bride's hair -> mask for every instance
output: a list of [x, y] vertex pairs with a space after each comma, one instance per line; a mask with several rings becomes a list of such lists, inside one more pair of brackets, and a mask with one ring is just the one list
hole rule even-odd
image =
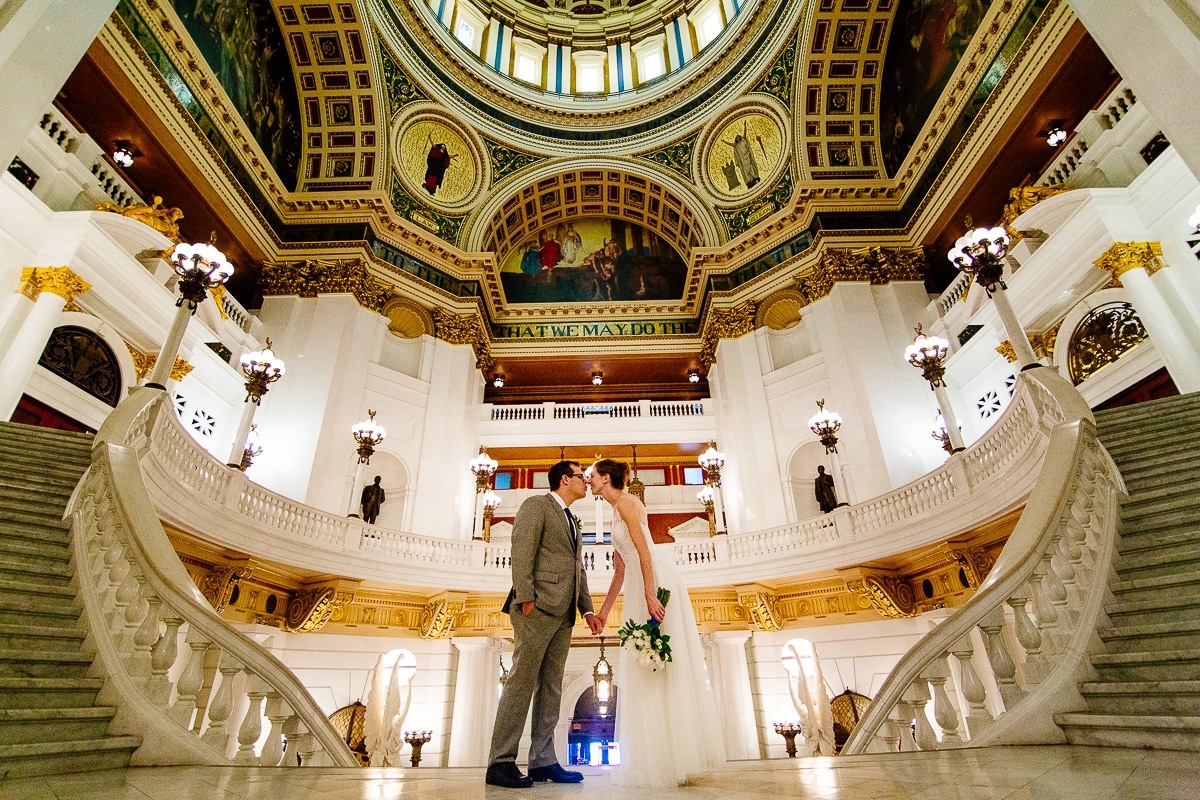
[[592, 466], [593, 471], [610, 479], [610, 482], [614, 489], [620, 490], [624, 489], [626, 477], [628, 473], [629, 468], [627, 464], [610, 459], [601, 459]]

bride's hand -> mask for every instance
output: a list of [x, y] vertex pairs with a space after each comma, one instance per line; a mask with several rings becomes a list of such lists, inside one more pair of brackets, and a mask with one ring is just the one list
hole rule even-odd
[[657, 622], [662, 622], [665, 616], [665, 609], [662, 603], [656, 597], [652, 595], [647, 597], [647, 607], [651, 618]]

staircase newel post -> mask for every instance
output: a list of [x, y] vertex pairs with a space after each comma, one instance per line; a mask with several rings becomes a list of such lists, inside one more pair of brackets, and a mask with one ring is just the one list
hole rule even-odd
[[979, 626], [987, 639], [989, 660], [1005, 707], [1006, 712], [1015, 708], [1022, 698], [1022, 692], [1015, 682], [1016, 666], [1003, 641], [1002, 632], [1005, 622], [1003, 606], [998, 606], [987, 614]]
[[148, 691], [150, 703], [166, 708], [170, 700], [171, 692], [171, 685], [168, 675], [178, 656], [178, 631], [185, 620], [173, 614], [164, 618], [165, 630], [154, 644], [151, 653], [151, 662], [152, 674]]
[[1025, 652], [1025, 660], [1023, 664], [1024, 681], [1027, 688], [1040, 684], [1048, 673], [1048, 665], [1041, 651], [1041, 635], [1025, 609], [1029, 597], [1019, 595], [1007, 600], [1014, 613], [1014, 632], [1017, 640]]
[[958, 640], [951, 650], [951, 654], [959, 661], [959, 686], [970, 710], [967, 718], [968, 738], [978, 737], [994, 721], [986, 705], [986, 690], [976, 671], [972, 661], [974, 647], [969, 635], [965, 635]]

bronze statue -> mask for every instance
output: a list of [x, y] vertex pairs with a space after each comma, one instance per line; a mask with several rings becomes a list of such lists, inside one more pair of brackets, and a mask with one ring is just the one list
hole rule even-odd
[[385, 499], [385, 492], [381, 485], [381, 476], [376, 475], [373, 484], [365, 486], [361, 496], [362, 518], [368, 524], [374, 525], [381, 506]]
[[815, 496], [823, 513], [829, 513], [837, 507], [838, 503], [836, 495], [833, 476], [825, 472], [824, 466], [817, 466], [818, 474], [815, 481]]

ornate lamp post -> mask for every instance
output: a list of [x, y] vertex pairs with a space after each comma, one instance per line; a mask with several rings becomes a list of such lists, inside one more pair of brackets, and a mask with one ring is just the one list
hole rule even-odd
[[229, 466], [234, 466], [244, 471], [248, 464], [243, 457], [249, 433], [253, 425], [253, 418], [262, 398], [268, 391], [268, 386], [282, 377], [285, 371], [284, 361], [276, 356], [271, 349], [271, 341], [267, 337], [264, 350], [245, 353], [240, 359], [240, 366], [247, 379], [245, 385], [247, 392], [242, 417], [229, 458]]
[[482, 518], [483, 522], [482, 538], [484, 542], [490, 542], [490, 530], [495, 510], [501, 503], [501, 498], [494, 492], [489, 490], [484, 493], [482, 500], [483, 510]]
[[612, 669], [604, 654], [604, 637], [600, 636], [601, 653], [593, 671], [594, 690], [599, 710], [600, 716], [606, 716], [612, 693]]
[[[912, 365], [922, 371], [922, 375], [929, 383], [936, 396], [939, 407], [943, 417], [957, 419], [952, 410], [944, 379], [945, 370], [944, 362], [949, 353], [949, 342], [941, 337], [924, 335], [920, 323], [915, 327], [916, 339], [905, 349], [905, 358]], [[959, 431], [953, 427], [947, 431], [951, 444], [951, 452], [959, 452], [965, 448]]]
[[795, 758], [797, 753], [795, 741], [796, 736], [800, 734], [802, 730], [800, 725], [796, 723], [790, 723], [776, 722], [774, 725], [775, 731], [785, 739], [786, 747], [786, 751], [789, 758]]
[[251, 424], [250, 429], [247, 433], [247, 435], [240, 461], [237, 467], [244, 472], [252, 465], [253, 459], [259, 456], [263, 452], [263, 448], [256, 430], [257, 424]]
[[697, 459], [699, 464], [704, 469], [706, 486], [713, 490], [714, 513], [719, 533], [725, 533], [726, 529], [721, 491], [721, 475], [720, 471], [726, 463], [725, 455], [716, 449], [715, 441], [710, 441], [707, 448]]
[[215, 247], [215, 233], [209, 243], [179, 244], [172, 250], [169, 260], [179, 278], [177, 285], [180, 296], [176, 303], [177, 309], [174, 321], [149, 377], [146, 385], [155, 388], [164, 389], [172, 369], [189, 320], [210, 289], [225, 283], [234, 271], [233, 265], [227, 261], [225, 255]]
[[384, 439], [386, 435], [385, 429], [375, 421], [375, 411], [369, 409], [368, 418], [352, 426], [351, 433], [357, 445], [357, 457], [355, 477], [350, 500], [350, 507], [347, 517], [359, 518], [359, 506], [364, 480], [365, 466], [369, 464], [369, 459], [375, 449]]
[[989, 228], [980, 227], [969, 231], [957, 240], [955, 247], [950, 250], [948, 258], [958, 269], [972, 276], [975, 282], [983, 286], [988, 296], [992, 299], [1008, 340], [1012, 346], [1022, 370], [1040, 366], [1026, 335], [1007, 297], [1003, 275], [1004, 259], [1011, 239], [1003, 227]]
[[714, 537], [717, 533], [715, 517], [714, 491], [711, 486], [706, 486], [697, 493], [697, 499], [704, 505], [709, 525], [709, 532], [710, 538]]
[[818, 412], [808, 419], [807, 425], [818, 437], [820, 441], [824, 446], [826, 454], [831, 457], [831, 472], [834, 478], [835, 490], [839, 501], [838, 506], [848, 505], [848, 493], [845, 486], [837, 448], [837, 436], [843, 421], [841, 417], [837, 412], [825, 409], [824, 399], [817, 400]]
[[[946, 424], [943, 416], [940, 411], [935, 418], [935, 422], [931, 430], [931, 436], [934, 440], [939, 442], [943, 448], [948, 453], [953, 454], [954, 450]], [[961, 433], [961, 422], [958, 422], [957, 427]]]
[[421, 759], [421, 748], [432, 739], [432, 732], [427, 730], [423, 731], [404, 731], [404, 741], [412, 747], [411, 766], [414, 768], [418, 767]]
[[490, 526], [490, 515], [487, 510], [484, 498], [485, 493], [490, 493], [490, 481], [498, 467], [498, 462], [488, 455], [485, 447], [481, 445], [478, 455], [470, 461], [469, 468], [476, 481], [476, 500], [473, 524], [473, 539], [490, 540], [490, 531], [484, 533]]

